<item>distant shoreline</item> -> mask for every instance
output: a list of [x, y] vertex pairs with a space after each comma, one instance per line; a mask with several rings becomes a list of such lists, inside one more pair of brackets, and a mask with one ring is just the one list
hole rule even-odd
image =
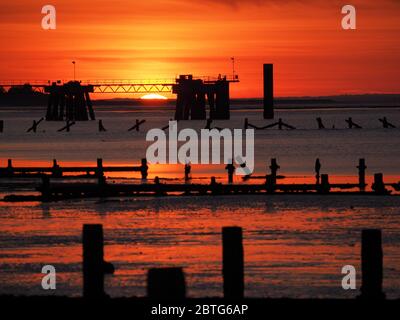
[[[400, 108], [400, 94], [364, 94], [362, 95], [348, 95], [326, 96], [312, 97], [308, 96], [300, 97], [279, 97], [275, 99], [275, 109], [281, 109], [325, 109], [340, 108], [344, 109], [355, 108]], [[30, 93], [12, 94], [6, 93], [0, 94], [0, 108], [9, 107], [33, 107], [46, 108], [48, 100], [47, 94], [34, 92]], [[114, 98], [110, 99], [93, 99], [93, 105], [97, 107], [102, 106], [139, 107], [160, 107], [175, 108], [176, 99], [160, 100], [145, 100], [138, 98]], [[246, 109], [262, 109], [263, 102], [263, 98], [232, 98], [230, 107], [234, 110], [242, 107]]]

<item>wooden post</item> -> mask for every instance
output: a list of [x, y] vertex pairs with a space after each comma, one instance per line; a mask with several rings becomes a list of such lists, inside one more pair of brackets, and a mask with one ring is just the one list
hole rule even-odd
[[276, 175], [272, 175], [266, 175], [266, 191], [269, 193], [274, 193], [276, 188]]
[[4, 120], [0, 120], [0, 133], [2, 133], [4, 129]]
[[224, 227], [222, 230], [223, 252], [223, 284], [224, 298], [231, 299], [242, 299], [244, 296], [244, 257], [242, 239], [242, 228], [238, 227]]
[[97, 167], [96, 174], [98, 178], [103, 177], [104, 177], [103, 162], [102, 158], [98, 158], [97, 161]]
[[216, 181], [216, 179], [213, 175], [211, 178], [210, 185], [211, 193], [212, 195], [216, 195], [220, 194], [221, 190], [220, 191], [220, 186]]
[[102, 298], [106, 296], [104, 289], [104, 273], [113, 273], [114, 269], [113, 265], [104, 261], [103, 236], [103, 228], [101, 224], [84, 224], [83, 227], [83, 294], [84, 298]]
[[61, 170], [59, 165], [58, 164], [56, 159], [53, 159], [53, 164], [52, 173], [53, 177], [62, 177], [62, 170]]
[[382, 290], [383, 274], [383, 260], [382, 239], [381, 230], [377, 229], [367, 229], [362, 231], [362, 247], [361, 251], [362, 267], [362, 275], [361, 298], [372, 299], [384, 299], [385, 295]]
[[186, 295], [186, 286], [184, 273], [182, 268], [177, 268], [153, 268], [148, 271], [147, 278], [147, 294], [148, 298], [153, 299], [178, 300], [185, 299]]
[[358, 170], [359, 182], [359, 187], [360, 191], [364, 191], [366, 186], [365, 174], [367, 166], [365, 164], [365, 159], [361, 158], [360, 160], [359, 158], [359, 165], [357, 166]]
[[7, 164], [8, 162], [7, 167], [7, 175], [12, 176], [14, 172], [12, 163], [12, 159], [8, 159]]
[[320, 176], [321, 164], [319, 158], [317, 158], [315, 164], [316, 181], [316, 184], [319, 185], [320, 183]]
[[228, 176], [228, 183], [231, 184], [233, 183], [233, 175], [235, 171], [235, 167], [233, 163], [229, 163], [231, 164], [226, 164], [228, 165], [224, 168], [227, 170]]
[[381, 173], [378, 173], [374, 174], [374, 182], [372, 185], [372, 189], [378, 194], [387, 194], [388, 192], [385, 186], [383, 179], [383, 174]]
[[280, 167], [277, 163], [277, 162], [276, 158], [272, 158], [271, 160], [271, 164], [269, 168], [270, 168], [271, 174], [271, 175], [275, 177], [276, 180], [278, 169], [279, 171]]
[[144, 157], [141, 161], [141, 166], [140, 171], [141, 173], [141, 177], [143, 181], [147, 180], [148, 174], [148, 170], [147, 159], [145, 158]]
[[50, 177], [46, 175], [43, 175], [42, 178], [42, 182], [41, 191], [43, 200], [45, 201], [49, 199], [51, 195], [50, 188]]
[[98, 131], [101, 132], [105, 132], [107, 131], [104, 126], [102, 120], [99, 120], [98, 123]]
[[328, 174], [322, 174], [321, 177], [321, 183], [318, 187], [318, 189], [319, 193], [324, 194], [328, 194], [330, 191], [330, 187], [329, 178]]
[[184, 175], [185, 173], [184, 177], [185, 183], [188, 183], [190, 181], [190, 177], [191, 167], [190, 163], [186, 163], [184, 169]]

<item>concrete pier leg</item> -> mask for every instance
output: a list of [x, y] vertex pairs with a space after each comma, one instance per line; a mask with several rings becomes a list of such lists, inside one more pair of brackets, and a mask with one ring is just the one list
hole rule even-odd
[[385, 295], [382, 290], [383, 274], [383, 261], [382, 238], [381, 230], [375, 229], [362, 230], [362, 247], [361, 251], [362, 267], [362, 275], [361, 298], [372, 299], [384, 299]]
[[224, 298], [233, 299], [242, 299], [244, 296], [244, 256], [242, 240], [242, 228], [238, 227], [224, 227], [222, 230], [223, 252], [223, 286]]
[[186, 286], [184, 273], [182, 268], [153, 268], [148, 271], [147, 280], [147, 294], [148, 298], [152, 299], [179, 300], [185, 299], [186, 295]]
[[263, 68], [264, 80], [264, 115], [263, 113], [264, 119], [273, 119], [274, 117], [274, 102], [273, 81], [273, 64], [264, 64]]

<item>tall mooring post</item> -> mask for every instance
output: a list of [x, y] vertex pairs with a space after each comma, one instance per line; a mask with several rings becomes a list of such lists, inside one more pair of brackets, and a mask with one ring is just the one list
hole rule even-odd
[[273, 81], [273, 64], [264, 64], [263, 67], [263, 72], [264, 94], [264, 98], [263, 102], [264, 110], [264, 119], [273, 119], [274, 117], [274, 102]]

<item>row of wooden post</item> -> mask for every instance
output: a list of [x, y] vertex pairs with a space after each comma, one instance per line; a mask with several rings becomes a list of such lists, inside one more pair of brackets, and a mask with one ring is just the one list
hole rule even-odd
[[[316, 185], [318, 185], [318, 191], [321, 193], [329, 193], [331, 186], [330, 188], [329, 178], [328, 174], [320, 174], [321, 164], [319, 159], [317, 157], [315, 165], [316, 181]], [[267, 177], [266, 183], [269, 187], [269, 191], [273, 192], [275, 186], [277, 182], [277, 174], [280, 167], [277, 162], [276, 158], [272, 158], [270, 166], [270, 173]], [[359, 163], [357, 167], [358, 171], [359, 182], [358, 184], [360, 191], [364, 191], [366, 186], [366, 171], [367, 167], [364, 158], [360, 158]], [[383, 194], [387, 193], [383, 179], [383, 173], [375, 173], [374, 176], [374, 182], [372, 188], [376, 193]], [[233, 164], [228, 164], [225, 169], [227, 170], [228, 176], [228, 183], [233, 183], [233, 176], [235, 169]], [[191, 167], [187, 164], [185, 167], [185, 181], [187, 182], [189, 179], [189, 175]]]
[[[104, 275], [108, 273], [114, 273], [114, 266], [104, 260], [104, 241], [102, 224], [83, 225], [83, 294], [85, 298], [101, 298], [106, 296], [104, 289]], [[223, 293], [225, 299], [243, 299], [245, 295], [243, 233], [241, 227], [223, 227], [222, 232], [222, 257]], [[383, 275], [383, 262], [382, 239], [381, 231], [377, 229], [362, 230], [362, 240], [361, 261], [362, 275], [361, 298], [376, 299], [386, 298], [382, 289]], [[147, 297], [153, 299], [186, 299], [186, 284], [183, 268], [177, 267], [171, 268], [154, 268], [149, 270], [147, 276]]]
[[[62, 168], [58, 163], [56, 159], [53, 159], [53, 163], [52, 167], [46, 168], [23, 168], [23, 170], [27, 172], [29, 171], [31, 172], [44, 170], [42, 171], [46, 172], [50, 172], [52, 177], [57, 177], [59, 178], [63, 176], [63, 171], [64, 169], [68, 171], [68, 167]], [[104, 172], [108, 170], [103, 166], [103, 159], [98, 157], [97, 162], [97, 167], [82, 167], [82, 172], [88, 171], [94, 171], [96, 176], [100, 179], [104, 179]], [[136, 167], [131, 167], [137, 171], [140, 171], [142, 180], [146, 180], [148, 176], [148, 170], [147, 159], [143, 158], [141, 161], [141, 165]], [[5, 169], [1, 168], [0, 169], [5, 172], [7, 176], [11, 176], [16, 173], [19, 173], [18, 170], [22, 170], [17, 167], [13, 167], [12, 159], [7, 159], [7, 166]], [[114, 169], [118, 169], [118, 167], [114, 167]], [[123, 169], [119, 170], [122, 171]]]

